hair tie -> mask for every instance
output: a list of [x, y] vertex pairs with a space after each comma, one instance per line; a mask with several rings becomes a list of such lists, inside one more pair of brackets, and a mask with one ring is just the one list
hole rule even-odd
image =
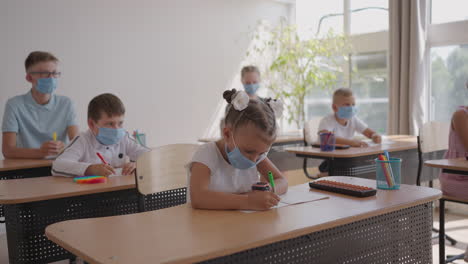
[[250, 98], [249, 98], [248, 94], [244, 91], [239, 91], [232, 95], [231, 105], [232, 104], [235, 110], [240, 111], [244, 110], [248, 106]]
[[271, 99], [267, 101], [267, 103], [273, 111], [275, 115], [276, 118], [281, 118], [283, 113], [284, 107], [283, 101], [280, 99]]

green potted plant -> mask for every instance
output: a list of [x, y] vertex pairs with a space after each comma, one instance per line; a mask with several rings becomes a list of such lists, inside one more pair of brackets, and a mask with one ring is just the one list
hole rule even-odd
[[308, 39], [300, 39], [295, 25], [289, 25], [282, 19], [278, 26], [272, 27], [261, 21], [254, 34], [254, 39], [252, 47], [247, 54], [262, 70], [264, 85], [273, 97], [283, 99], [287, 110], [287, 119], [288, 123], [294, 122], [298, 128], [302, 128], [305, 121], [305, 100], [308, 93], [313, 89], [331, 89], [335, 85], [337, 78], [347, 60], [351, 49], [348, 39], [342, 35], [335, 34], [331, 31], [322, 36]]

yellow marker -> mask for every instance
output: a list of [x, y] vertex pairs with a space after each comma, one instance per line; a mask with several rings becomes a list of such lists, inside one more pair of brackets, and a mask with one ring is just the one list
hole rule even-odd
[[52, 138], [53, 136], [53, 141], [57, 141], [57, 133], [55, 132], [53, 132]]

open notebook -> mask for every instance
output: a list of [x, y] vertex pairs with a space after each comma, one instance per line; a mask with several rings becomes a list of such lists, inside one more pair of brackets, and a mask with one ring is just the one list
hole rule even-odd
[[[290, 205], [316, 201], [329, 198], [328, 196], [314, 192], [309, 191], [309, 189], [305, 189], [304, 185], [300, 185], [289, 188], [286, 194], [280, 195], [280, 201], [277, 206], [270, 208], [273, 209], [278, 208]], [[260, 211], [246, 210], [241, 210], [241, 212], [247, 213], [258, 212]]]

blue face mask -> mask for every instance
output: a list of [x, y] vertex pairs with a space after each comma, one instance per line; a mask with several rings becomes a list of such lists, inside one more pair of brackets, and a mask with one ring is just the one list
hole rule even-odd
[[39, 78], [37, 82], [36, 88], [40, 93], [47, 94], [51, 94], [56, 90], [57, 86], [57, 79], [55, 78]]
[[235, 148], [230, 152], [228, 151], [227, 144], [225, 144], [225, 151], [227, 155], [229, 161], [232, 166], [238, 169], [243, 169], [241, 170], [249, 169], [255, 167], [255, 166], [266, 158], [268, 152], [263, 154], [258, 158], [256, 162], [251, 161], [251, 160], [244, 156], [234, 142]]
[[343, 119], [352, 119], [355, 115], [357, 112], [357, 108], [354, 106], [342, 106], [344, 107], [339, 107], [338, 110], [337, 114], [338, 118]]
[[257, 91], [259, 89], [260, 85], [259, 83], [255, 83], [253, 84], [245, 84], [243, 85], [246, 92], [246, 93], [250, 95], [254, 95]]
[[118, 143], [125, 136], [126, 132], [123, 128], [113, 129], [115, 128], [110, 128], [100, 127], [97, 135], [96, 138], [101, 144], [106, 145], [112, 145]]

